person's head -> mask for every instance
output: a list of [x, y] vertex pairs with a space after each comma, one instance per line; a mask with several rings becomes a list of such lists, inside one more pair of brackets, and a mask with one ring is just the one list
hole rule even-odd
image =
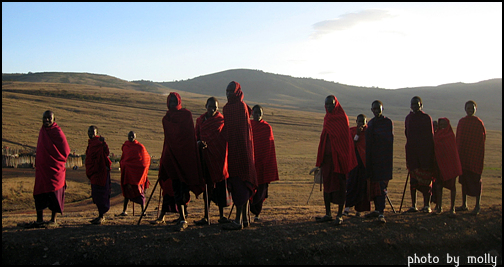
[[211, 117], [215, 115], [217, 113], [218, 109], [218, 100], [214, 97], [210, 97], [209, 99], [208, 97], [205, 107], [207, 111], [206, 114], [207, 117]]
[[367, 123], [367, 117], [363, 114], [359, 114], [357, 117], [356, 121], [357, 125], [357, 129], [358, 128], [362, 130], [363, 128]]
[[132, 131], [131, 130], [128, 134], [128, 139], [130, 142], [134, 142], [132, 141], [136, 140], [136, 133]]
[[170, 110], [176, 110], [180, 103], [179, 102], [179, 98], [178, 98], [176, 93], [172, 92], [168, 95], [168, 97], [167, 101], [169, 111]]
[[381, 116], [383, 111], [383, 105], [381, 101], [377, 100], [376, 100], [372, 102], [372, 105], [371, 110], [376, 119], [377, 118]]
[[53, 112], [49, 110], [48, 110], [43, 113], [43, 126], [48, 127], [52, 126], [55, 121], [55, 117]]
[[252, 108], [252, 112], [253, 120], [256, 121], [261, 121], [263, 116], [263, 109], [260, 105], [256, 105]]
[[437, 127], [438, 125], [438, 129], [442, 129], [447, 128], [449, 124], [447, 120], [443, 118], [439, 118], [438, 120]]
[[411, 100], [410, 107], [413, 112], [417, 112], [423, 109], [422, 99], [418, 96], [414, 96]]
[[331, 113], [334, 109], [336, 105], [336, 101], [335, 96], [331, 95], [330, 95], [326, 97], [325, 101], [325, 105], [326, 111], [327, 113]]
[[98, 127], [97, 127], [93, 125], [91, 125], [90, 127], [89, 125], [88, 131], [88, 135], [90, 139], [91, 139], [97, 136], [98, 134]]
[[236, 83], [233, 81], [229, 83], [226, 89], [226, 95], [228, 99], [228, 100], [234, 96], [235, 91], [236, 87]]
[[475, 101], [471, 100], [470, 100], [465, 103], [465, 110], [467, 115], [469, 116], [473, 116], [476, 112], [477, 108], [477, 105]]

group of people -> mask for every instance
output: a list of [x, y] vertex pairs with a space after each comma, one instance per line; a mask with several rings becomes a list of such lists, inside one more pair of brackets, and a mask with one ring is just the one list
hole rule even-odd
[[[191, 112], [183, 107], [179, 93], [171, 92], [167, 98], [167, 112], [163, 118], [164, 140], [157, 181], [162, 189], [163, 202], [159, 217], [152, 224], [165, 223], [164, 217], [167, 212], [177, 213], [179, 217], [175, 221], [174, 231], [182, 231], [188, 227], [187, 218], [191, 191], [197, 197], [203, 194], [204, 214], [202, 219], [193, 222], [197, 225], [209, 225], [210, 202], [214, 202], [219, 208], [219, 222], [224, 230], [239, 230], [250, 225], [250, 212], [255, 215], [254, 221], [259, 221], [263, 203], [268, 196], [268, 184], [279, 180], [273, 133], [270, 125], [262, 119], [264, 109], [257, 104], [251, 109], [243, 100], [244, 96], [239, 83], [232, 80], [226, 88], [227, 103], [220, 114], [218, 100], [211, 96], [205, 104], [206, 112], [198, 117], [194, 126]], [[349, 127], [349, 119], [335, 95], [329, 95], [325, 100], [326, 111], [315, 166], [309, 173], [321, 174], [324, 194], [325, 216], [316, 217], [317, 222], [332, 222], [331, 203], [339, 205], [335, 224], [340, 225], [352, 206], [359, 216], [361, 212], [370, 211], [372, 201], [376, 210], [365, 215], [385, 223], [384, 212], [386, 204], [388, 183], [393, 178], [393, 148], [394, 134], [392, 121], [383, 115], [383, 103], [377, 99], [370, 105], [374, 117], [368, 122], [364, 113], [357, 116], [356, 127]], [[423, 192], [424, 206], [420, 211], [431, 212], [430, 203], [436, 202], [435, 215], [442, 212], [442, 187], [451, 190], [450, 216], [455, 216], [455, 211], [467, 211], [467, 195], [476, 197], [476, 206], [472, 212], [477, 215], [480, 210], [481, 186], [486, 131], [482, 121], [475, 114], [477, 105], [473, 100], [465, 104], [466, 116], [459, 120], [456, 137], [447, 118], [439, 118], [435, 124], [429, 115], [422, 111], [422, 99], [416, 96], [411, 99], [411, 111], [405, 119], [406, 151], [406, 162], [410, 184], [412, 207], [406, 212], [418, 212], [416, 201], [416, 190]], [[43, 113], [43, 125], [39, 134], [36, 157], [36, 175], [34, 193], [38, 221], [30, 223], [27, 227], [57, 227], [56, 214], [63, 212], [66, 183], [65, 178], [65, 163], [70, 151], [65, 135], [55, 121], [54, 113], [49, 110]], [[121, 186], [124, 198], [123, 212], [117, 216], [127, 216], [127, 205], [130, 200], [140, 204], [144, 216], [145, 191], [150, 185], [148, 178], [150, 157], [143, 145], [136, 140], [136, 133], [131, 131], [122, 147], [122, 154], [120, 162], [121, 176]], [[89, 222], [101, 225], [105, 220], [104, 215], [110, 208], [110, 194], [111, 190], [109, 148], [103, 137], [98, 135], [98, 127], [91, 125], [88, 130], [89, 137], [85, 160], [86, 174], [91, 184], [92, 198], [98, 209], [98, 217]], [[455, 208], [455, 179], [458, 175], [462, 188], [462, 206]], [[232, 204], [236, 208], [234, 220], [228, 220], [224, 214], [224, 208]], [[50, 222], [43, 222], [43, 209], [48, 208], [53, 212]]]

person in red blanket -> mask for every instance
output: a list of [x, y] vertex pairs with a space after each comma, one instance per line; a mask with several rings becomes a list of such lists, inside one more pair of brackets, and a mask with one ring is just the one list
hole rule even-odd
[[268, 196], [268, 186], [270, 182], [279, 180], [278, 170], [276, 156], [274, 138], [271, 126], [267, 122], [262, 119], [263, 115], [263, 108], [259, 105], [255, 105], [252, 109], [252, 116], [254, 118], [250, 121], [252, 128], [253, 136], [254, 152], [255, 166], [258, 186], [257, 191], [250, 200], [250, 210], [255, 216], [254, 221], [260, 221], [259, 216], [262, 210], [263, 203]]
[[323, 222], [332, 221], [331, 210], [331, 203], [338, 204], [339, 206], [336, 218], [336, 225], [341, 225], [343, 221], [342, 214], [346, 199], [346, 175], [357, 166], [357, 161], [354, 149], [353, 138], [350, 134], [348, 117], [337, 99], [334, 95], [328, 95], [325, 100], [325, 104], [326, 114], [324, 118], [324, 122], [319, 144], [317, 156], [316, 167], [310, 171], [310, 174], [317, 171], [322, 171], [322, 178], [324, 186], [324, 200], [326, 215], [322, 217], [316, 217], [316, 222]]
[[214, 96], [207, 99], [205, 107], [207, 111], [196, 120], [195, 132], [200, 154], [203, 174], [205, 179], [208, 195], [204, 191], [204, 218], [194, 223], [197, 225], [209, 225], [209, 204], [206, 199], [213, 201], [219, 207], [219, 223], [227, 223], [231, 222], [224, 216], [224, 207], [231, 205], [231, 195], [227, 187], [227, 178], [229, 178], [227, 162], [227, 145], [225, 137], [222, 130], [224, 126], [224, 116], [218, 110], [219, 102]]
[[240, 230], [248, 225], [247, 214], [248, 216], [248, 201], [255, 191], [257, 187], [257, 180], [254, 159], [254, 151], [252, 129], [250, 122], [250, 117], [251, 109], [243, 100], [243, 93], [239, 83], [233, 81], [228, 84], [226, 90], [226, 94], [228, 101], [223, 108], [224, 122], [224, 132], [228, 146], [228, 170], [229, 174], [228, 183], [236, 210], [236, 216], [235, 220], [228, 224], [223, 225], [223, 229], [228, 230]]
[[86, 174], [91, 184], [91, 192], [93, 203], [95, 203], [98, 209], [98, 217], [90, 221], [93, 224], [101, 224], [105, 222], [104, 214], [110, 209], [110, 201], [111, 187], [110, 170], [111, 162], [109, 158], [109, 149], [104, 137], [98, 135], [98, 127], [91, 125], [88, 129], [88, 134], [89, 138], [86, 153], [85, 163], [86, 169]]
[[436, 180], [434, 181], [436, 206], [435, 213], [433, 214], [440, 214], [442, 211], [442, 191], [444, 187], [451, 191], [451, 198], [450, 217], [454, 217], [455, 213], [456, 181], [456, 177], [462, 174], [462, 169], [460, 161], [456, 142], [456, 138], [448, 118], [438, 118], [437, 129], [434, 134], [434, 147], [436, 159], [437, 171]]
[[164, 132], [164, 141], [158, 176], [158, 178], [165, 182], [171, 182], [171, 186], [179, 215], [178, 221], [174, 228], [175, 231], [182, 231], [188, 227], [186, 219], [186, 214], [187, 206], [190, 200], [190, 190], [194, 193], [197, 198], [204, 190], [204, 181], [202, 176], [194, 125], [192, 114], [189, 110], [182, 108], [181, 98], [179, 94], [175, 92], [171, 92], [167, 98], [167, 104], [168, 110], [162, 120]]
[[[35, 179], [33, 195], [34, 197], [37, 217], [36, 221], [25, 225], [26, 228], [53, 227], [57, 227], [56, 217], [58, 213], [62, 213], [64, 208], [64, 204], [66, 184], [66, 170], [65, 166], [70, 150], [66, 137], [61, 129], [55, 121], [55, 117], [52, 111], [48, 110], [43, 113], [42, 127], [40, 128], [37, 144], [35, 167]], [[43, 210], [48, 207], [52, 212], [51, 220], [46, 223], [43, 220]]]
[[465, 110], [467, 115], [459, 120], [457, 128], [456, 137], [457, 145], [463, 173], [459, 177], [459, 181], [462, 185], [462, 206], [456, 208], [457, 211], [467, 211], [467, 195], [476, 197], [476, 204], [474, 210], [471, 212], [475, 215], [479, 214], [480, 210], [480, 204], [482, 189], [482, 184], [481, 175], [483, 170], [486, 135], [486, 130], [482, 120], [475, 116], [477, 105], [475, 101], [471, 100], [465, 103]]
[[150, 164], [150, 156], [144, 146], [136, 138], [136, 133], [131, 130], [128, 134], [128, 139], [122, 146], [122, 153], [120, 161], [121, 177], [121, 187], [124, 198], [123, 212], [119, 216], [127, 216], [127, 206], [129, 201], [140, 204], [142, 212], [144, 211], [145, 197], [145, 190], [149, 187], [150, 183], [148, 179], [148, 175]]

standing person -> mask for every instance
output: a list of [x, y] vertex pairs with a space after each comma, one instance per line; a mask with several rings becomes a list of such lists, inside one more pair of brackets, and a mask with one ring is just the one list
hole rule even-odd
[[336, 225], [341, 225], [343, 221], [342, 214], [346, 198], [346, 174], [358, 165], [353, 145], [353, 138], [350, 134], [348, 117], [334, 95], [328, 95], [325, 100], [325, 105], [326, 113], [318, 149], [316, 167], [310, 171], [310, 175], [313, 172], [322, 171], [322, 178], [324, 186], [324, 200], [326, 215], [322, 217], [316, 217], [316, 221], [321, 222], [332, 221], [331, 210], [330, 203], [339, 204], [338, 213], [336, 219]]
[[448, 118], [439, 118], [437, 124], [438, 128], [434, 135], [434, 144], [437, 167], [437, 175], [435, 183], [436, 201], [436, 209], [434, 214], [440, 214], [442, 211], [442, 193], [443, 187], [449, 189], [451, 192], [451, 201], [450, 216], [454, 218], [455, 212], [456, 182], [455, 183], [456, 177], [462, 174], [462, 169], [459, 156], [456, 142], [456, 138], [449, 121]]
[[431, 213], [430, 202], [432, 191], [432, 181], [435, 159], [433, 135], [434, 131], [431, 117], [422, 111], [423, 105], [420, 96], [414, 96], [411, 100], [410, 104], [411, 112], [406, 116], [405, 123], [405, 133], [407, 141], [405, 146], [406, 154], [406, 164], [411, 177], [410, 182], [410, 189], [412, 201], [412, 207], [405, 212], [418, 212], [416, 201], [416, 190], [422, 192], [424, 199], [424, 206], [421, 211]]
[[142, 212], [144, 211], [145, 199], [145, 190], [149, 187], [150, 183], [148, 178], [148, 174], [150, 165], [150, 156], [144, 146], [140, 142], [136, 140], [136, 132], [130, 131], [127, 136], [128, 140], [122, 145], [122, 153], [120, 161], [121, 177], [121, 187], [124, 198], [123, 212], [119, 216], [127, 216], [127, 206], [129, 201], [140, 204]]
[[257, 180], [254, 159], [254, 151], [252, 129], [250, 122], [250, 117], [251, 109], [243, 100], [243, 94], [239, 82], [231, 81], [226, 88], [226, 94], [228, 101], [223, 108], [224, 122], [224, 132], [228, 145], [228, 173], [229, 171], [228, 185], [231, 189], [232, 198], [236, 209], [236, 219], [230, 223], [223, 226], [224, 230], [241, 230], [244, 226], [248, 226], [247, 214], [248, 208], [248, 201], [253, 194], [257, 187]]
[[86, 169], [86, 174], [91, 184], [91, 190], [92, 198], [98, 209], [99, 215], [98, 217], [90, 221], [93, 224], [101, 224], [105, 222], [104, 214], [110, 209], [110, 203], [111, 185], [110, 172], [111, 160], [108, 158], [109, 154], [109, 149], [104, 137], [98, 135], [98, 127], [91, 125], [88, 129], [88, 134], [89, 138], [86, 153], [85, 163]]
[[382, 115], [383, 109], [383, 105], [381, 101], [375, 100], [372, 104], [371, 110], [375, 117], [369, 121], [366, 133], [366, 175], [369, 180], [369, 198], [374, 201], [375, 211], [366, 215], [366, 217], [378, 217], [380, 222], [385, 223], [384, 212], [387, 194], [388, 183], [392, 179], [393, 173], [393, 143], [394, 139], [393, 124], [392, 120]]
[[168, 110], [162, 120], [164, 131], [164, 142], [162, 154], [160, 161], [159, 178], [164, 181], [171, 180], [175, 200], [179, 214], [179, 219], [174, 229], [176, 231], [182, 231], [187, 228], [186, 214], [187, 206], [190, 200], [190, 196], [189, 191], [192, 191], [196, 197], [203, 192], [204, 184], [201, 174], [201, 169], [194, 129], [194, 125], [191, 112], [182, 107], [180, 95], [175, 92], [171, 92], [167, 98], [167, 104]]
[[259, 216], [262, 210], [263, 203], [268, 196], [268, 186], [270, 182], [279, 180], [278, 170], [276, 156], [274, 138], [271, 126], [267, 122], [262, 119], [263, 115], [263, 108], [259, 105], [255, 105], [252, 109], [252, 114], [253, 118], [250, 122], [252, 127], [254, 148], [254, 160], [258, 186], [257, 191], [250, 200], [250, 210], [255, 216], [254, 221], [260, 221]]
[[[38, 228], [43, 226], [50, 227], [58, 227], [56, 219], [58, 213], [62, 213], [64, 208], [64, 204], [66, 184], [66, 171], [65, 164], [70, 153], [70, 149], [65, 135], [61, 129], [55, 121], [55, 117], [52, 111], [48, 110], [43, 113], [42, 127], [39, 132], [35, 162], [35, 179], [33, 195], [34, 196], [37, 218], [35, 222], [25, 224], [24, 227], [29, 228]], [[51, 220], [45, 224], [43, 220], [43, 210], [48, 207], [52, 213]]]
[[482, 120], [475, 116], [477, 105], [475, 101], [471, 100], [465, 103], [465, 109], [467, 116], [460, 119], [458, 123], [456, 137], [457, 145], [463, 173], [459, 177], [459, 181], [462, 185], [462, 206], [456, 208], [457, 211], [467, 211], [467, 195], [476, 197], [476, 204], [474, 210], [471, 212], [475, 215], [479, 214], [480, 210], [480, 204], [482, 189], [482, 184], [481, 175], [483, 170], [486, 135], [486, 130], [482, 121]]
[[203, 177], [204, 175], [208, 193], [204, 191], [204, 197], [205, 211], [204, 218], [194, 223], [197, 225], [209, 225], [209, 204], [206, 199], [212, 200], [218, 207], [219, 211], [219, 223], [226, 223], [230, 222], [224, 215], [224, 207], [231, 205], [231, 196], [227, 187], [227, 178], [229, 178], [227, 163], [227, 145], [225, 137], [222, 131], [224, 126], [224, 116], [218, 110], [219, 102], [214, 96], [207, 99], [205, 107], [208, 110], [196, 120], [195, 132], [201, 158]]
[[351, 137], [353, 138], [355, 153], [358, 165], [347, 174], [347, 189], [344, 215], [349, 215], [350, 207], [355, 207], [356, 212], [356, 216], [360, 216], [360, 212], [366, 211], [370, 210], [369, 200], [367, 196], [366, 164], [366, 143], [367, 117], [363, 114], [359, 114], [356, 120], [357, 126], [350, 128]]

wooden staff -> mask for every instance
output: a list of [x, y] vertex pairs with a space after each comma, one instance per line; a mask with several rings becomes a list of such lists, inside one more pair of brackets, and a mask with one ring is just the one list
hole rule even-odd
[[137, 224], [138, 225], [139, 225], [145, 213], [145, 211], [146, 211], [151, 199], [153, 194], [155, 191], [156, 187], [159, 182], [159, 177], [158, 180], [157, 180], [150, 196], [143, 211], [142, 212]]
[[400, 206], [399, 211], [400, 214], [401, 210], [404, 198], [407, 185], [410, 174], [409, 170], [408, 172], [406, 182], [404, 188], [402, 197]]

